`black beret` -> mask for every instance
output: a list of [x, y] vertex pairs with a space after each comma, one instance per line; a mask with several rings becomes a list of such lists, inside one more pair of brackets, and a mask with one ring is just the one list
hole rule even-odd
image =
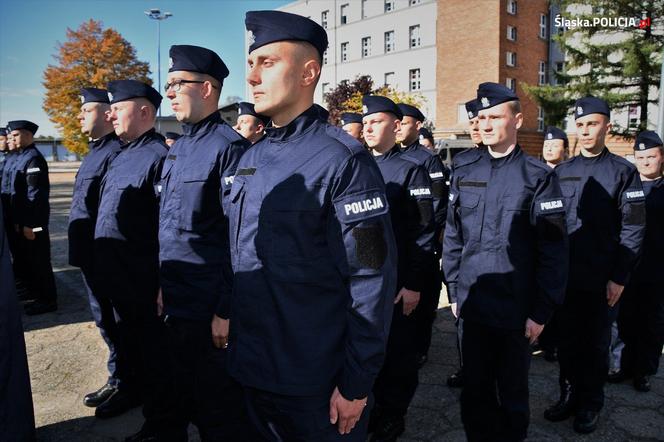
[[378, 112], [386, 112], [394, 114], [400, 121], [403, 117], [403, 114], [397, 105], [387, 97], [375, 95], [366, 95], [362, 97], [363, 111], [363, 117]]
[[574, 106], [574, 111], [575, 119], [582, 117], [587, 115], [596, 113], [605, 115], [610, 118], [610, 109], [607, 102], [602, 99], [593, 96], [589, 96], [577, 100]]
[[656, 132], [648, 130], [649, 131], [643, 131], [638, 134], [635, 141], [634, 148], [635, 151], [646, 150], [651, 148], [664, 146], [662, 140]]
[[421, 111], [417, 107], [403, 103], [396, 104], [404, 116], [408, 116], [412, 117], [421, 122], [425, 121], [425, 118]]
[[308, 42], [316, 48], [321, 58], [328, 46], [328, 38], [325, 29], [315, 22], [308, 18], [295, 14], [280, 11], [268, 10], [263, 11], [250, 11], [246, 13], [245, 25], [249, 35], [249, 53], [263, 46], [274, 42], [283, 41], [301, 41]]
[[465, 103], [465, 108], [469, 119], [472, 119], [478, 116], [479, 104], [476, 98], [471, 100]]
[[108, 96], [110, 104], [111, 104], [135, 98], [146, 98], [154, 105], [155, 109], [158, 109], [162, 100], [162, 95], [152, 87], [145, 83], [135, 80], [116, 80], [108, 83]]
[[250, 115], [260, 119], [265, 127], [270, 121], [270, 117], [256, 113], [255, 110], [254, 104], [247, 102], [239, 102], [238, 115]]
[[7, 128], [1, 127], [0, 128], [0, 136], [6, 136], [8, 132]]
[[26, 130], [30, 132], [34, 135], [37, 131], [39, 126], [32, 122], [25, 120], [16, 120], [8, 122], [7, 129], [9, 132], [16, 130]]
[[358, 113], [345, 112], [341, 114], [340, 122], [342, 126], [352, 123], [357, 123], [362, 124], [362, 115]]
[[519, 100], [515, 92], [501, 84], [489, 82], [485, 82], [480, 84], [477, 90], [477, 100], [478, 106], [477, 111], [487, 109], [506, 102]]
[[547, 126], [544, 136], [545, 140], [554, 140], [556, 139], [565, 141], [566, 143], [568, 142], [568, 138], [565, 132], [562, 130], [556, 127], [552, 126]]
[[427, 129], [423, 127], [419, 129], [419, 138], [420, 140], [427, 139], [431, 140], [433, 144], [434, 140], [432, 133]]
[[180, 138], [181, 136], [180, 134], [173, 132], [166, 132], [165, 134], [165, 138], [168, 139], [176, 140]]
[[229, 71], [227, 67], [220, 57], [213, 51], [202, 47], [189, 45], [172, 45], [169, 51], [169, 72], [178, 71], [186, 71], [199, 73], [209, 75], [223, 84], [224, 79], [229, 75]]
[[81, 88], [80, 93], [81, 103], [83, 104], [95, 102], [109, 104], [108, 90], [98, 88], [90, 87], [86, 88]]

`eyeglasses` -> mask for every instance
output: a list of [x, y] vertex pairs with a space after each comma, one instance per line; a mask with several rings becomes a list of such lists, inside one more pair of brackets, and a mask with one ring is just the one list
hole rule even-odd
[[[177, 79], [172, 82], [164, 84], [164, 91], [167, 92], [171, 89], [171, 87], [174, 92], [179, 92], [182, 84], [193, 83], [202, 84], [206, 82], [204, 81], [188, 80], [181, 79]], [[212, 87], [216, 89], [217, 87], [213, 85], [211, 85]]]

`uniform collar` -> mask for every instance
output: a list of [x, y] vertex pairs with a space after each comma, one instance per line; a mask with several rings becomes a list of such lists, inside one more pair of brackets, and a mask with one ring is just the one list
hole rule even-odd
[[195, 135], [199, 132], [207, 132], [209, 129], [223, 121], [218, 111], [217, 110], [200, 121], [196, 123], [187, 123], [183, 124], [183, 131], [184, 135], [191, 136]]
[[96, 140], [91, 141], [89, 144], [90, 150], [99, 148], [105, 145], [109, 142], [115, 140], [119, 139], [118, 138], [114, 131], [112, 131], [108, 133], [108, 134], [101, 137]]
[[374, 155], [375, 160], [379, 162], [386, 161], [390, 159], [395, 156], [399, 155], [401, 152], [400, 146], [398, 144], [394, 144], [396, 145], [388, 151], [381, 155], [375, 156]]
[[483, 151], [486, 157], [490, 159], [492, 167], [497, 168], [502, 167], [507, 164], [511, 163], [515, 159], [520, 158], [523, 154], [520, 147], [517, 143], [513, 150], [508, 155], [498, 158], [494, 158], [489, 152], [488, 148]]
[[125, 148], [129, 149], [136, 148], [148, 143], [153, 140], [157, 139], [156, 132], [154, 128], [152, 128], [131, 142], [125, 145]]
[[415, 140], [414, 142], [401, 149], [402, 152], [406, 152], [414, 150], [418, 148], [420, 144], [419, 145], [419, 140]]
[[279, 128], [269, 127], [265, 130], [265, 138], [275, 141], [284, 142], [298, 137], [306, 133], [315, 123], [320, 121], [318, 112], [313, 105], [297, 117], [287, 125]]
[[605, 146], [602, 150], [599, 155], [592, 157], [588, 157], [584, 156], [581, 152], [578, 156], [583, 160], [581, 161], [590, 162], [600, 161], [604, 159], [609, 155], [609, 151], [607, 147]]

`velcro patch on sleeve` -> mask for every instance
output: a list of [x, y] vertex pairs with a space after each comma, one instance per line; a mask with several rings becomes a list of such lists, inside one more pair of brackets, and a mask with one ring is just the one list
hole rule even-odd
[[375, 190], [345, 197], [339, 200], [334, 203], [338, 219], [347, 224], [362, 221], [376, 216], [383, 215], [388, 213], [388, 205], [385, 193], [379, 190]]
[[34, 167], [32, 168], [28, 168], [26, 172], [26, 173], [30, 174], [33, 173], [37, 173], [41, 171], [42, 170], [38, 167]]
[[435, 172], [429, 174], [430, 178], [433, 180], [445, 177], [443, 172]]
[[432, 196], [432, 192], [431, 188], [427, 187], [411, 187], [413, 188], [409, 188], [409, 193], [410, 197], [418, 199], [423, 198], [429, 198]]
[[352, 233], [356, 246], [356, 257], [359, 264], [363, 267], [367, 267], [376, 270], [380, 269], [384, 264], [387, 254], [387, 245], [384, 237], [382, 224], [364, 227], [356, 227], [352, 229]]

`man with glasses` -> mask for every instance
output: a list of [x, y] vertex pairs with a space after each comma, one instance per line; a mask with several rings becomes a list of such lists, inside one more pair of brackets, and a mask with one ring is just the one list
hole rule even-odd
[[198, 46], [175, 45], [170, 48], [171, 65], [165, 90], [177, 119], [183, 123], [183, 135], [171, 149], [163, 167], [160, 184], [161, 200], [159, 231], [160, 259], [160, 282], [163, 311], [167, 319], [167, 337], [175, 365], [178, 401], [177, 430], [173, 435], [186, 440], [187, 428], [191, 421], [196, 425], [203, 440], [248, 440], [243, 427], [244, 416], [240, 386], [228, 374], [226, 368], [232, 276], [226, 208], [237, 164], [244, 151], [250, 144], [222, 120], [217, 108], [223, 82], [230, 72], [216, 52]]

